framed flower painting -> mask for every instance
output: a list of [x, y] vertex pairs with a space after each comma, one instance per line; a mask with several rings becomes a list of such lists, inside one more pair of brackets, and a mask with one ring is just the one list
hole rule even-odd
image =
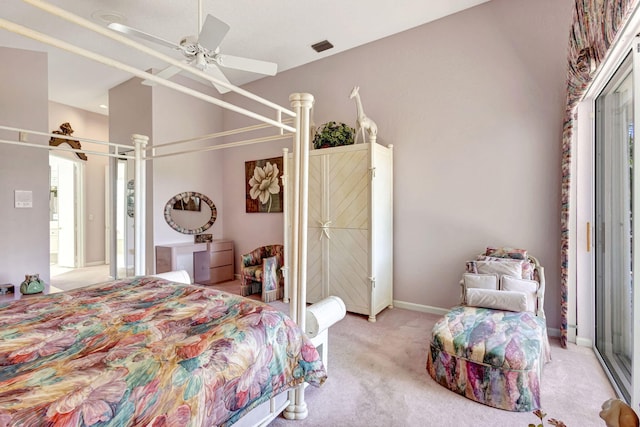
[[265, 213], [270, 213], [283, 212], [283, 189], [281, 180], [283, 163], [283, 157], [272, 158], [245, 162], [246, 202], [246, 213], [253, 213], [260, 212]]

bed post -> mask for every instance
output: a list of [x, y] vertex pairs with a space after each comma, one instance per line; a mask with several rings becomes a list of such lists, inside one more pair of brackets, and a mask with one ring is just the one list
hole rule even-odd
[[145, 226], [146, 183], [145, 150], [149, 137], [133, 133], [132, 140], [134, 144], [135, 162], [134, 197], [134, 273], [136, 276], [146, 274], [145, 263], [146, 256], [145, 245]]
[[[310, 111], [313, 104], [314, 98], [311, 94], [301, 93], [295, 93], [290, 95], [289, 99], [296, 115], [295, 120], [296, 131], [293, 150], [294, 164], [294, 186], [292, 194], [293, 198], [291, 241], [291, 265], [289, 270], [290, 288], [290, 311], [292, 319], [305, 331], [306, 307], [306, 269], [307, 247], [308, 175], [310, 124]], [[308, 411], [304, 396], [304, 382], [289, 392], [290, 403], [283, 414], [286, 419], [303, 419], [307, 417]]]
[[291, 190], [288, 185], [289, 181], [289, 175], [288, 148], [283, 148], [283, 164], [282, 185], [284, 188], [282, 201], [284, 209], [283, 208], [284, 213], [283, 217], [284, 221], [283, 239], [284, 245], [284, 265], [281, 269], [284, 280], [284, 286], [283, 303], [289, 303], [289, 290], [290, 282], [289, 275], [289, 271], [291, 252], [289, 245], [291, 239], [289, 227], [290, 223], [290, 218], [289, 199]]

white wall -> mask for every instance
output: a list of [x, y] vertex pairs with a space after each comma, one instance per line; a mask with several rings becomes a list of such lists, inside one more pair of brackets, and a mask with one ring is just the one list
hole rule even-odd
[[[562, 123], [565, 101], [566, 50], [573, 4], [570, 0], [494, 0], [449, 17], [250, 84], [244, 88], [286, 106], [291, 92], [310, 92], [316, 97], [314, 115], [317, 125], [333, 119], [355, 125], [355, 104], [348, 97], [354, 85], [359, 85], [365, 113], [378, 123], [378, 142], [394, 144], [395, 177], [394, 299], [443, 309], [458, 303], [460, 278], [465, 262], [489, 245], [505, 245], [526, 248], [546, 267], [547, 288], [546, 311], [550, 327], [560, 327], [560, 164]], [[244, 193], [239, 173], [243, 161], [278, 154], [282, 142], [268, 147], [248, 147], [225, 151], [225, 176], [232, 178], [227, 187], [226, 233], [242, 244], [241, 249], [254, 246], [266, 233], [271, 240], [281, 236], [281, 223], [275, 214], [254, 217], [245, 213], [240, 198]], [[231, 128], [241, 121], [232, 113], [225, 113], [225, 127]], [[235, 94], [224, 98], [235, 104]]]
[[[11, 283], [18, 286], [24, 279], [25, 274], [39, 273], [44, 282], [49, 282], [49, 183], [48, 150], [37, 148], [25, 148], [1, 144], [0, 149], [0, 249], [0, 283]], [[0, 125], [15, 127], [44, 132], [48, 132], [48, 110], [47, 55], [43, 53], [0, 47], [0, 100]], [[14, 190], [32, 191], [33, 201], [33, 208], [14, 208]], [[29, 142], [48, 146], [48, 138], [29, 135]], [[18, 140], [15, 132], [0, 132], [0, 139]]]

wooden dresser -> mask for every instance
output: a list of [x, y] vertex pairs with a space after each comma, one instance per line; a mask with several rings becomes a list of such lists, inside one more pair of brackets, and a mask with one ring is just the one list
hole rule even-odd
[[234, 246], [232, 240], [219, 239], [208, 243], [184, 243], [160, 245], [156, 246], [156, 273], [160, 273], [177, 270], [177, 256], [181, 254], [193, 253], [193, 276], [194, 283], [203, 284], [213, 284], [233, 280], [234, 278]]
[[213, 284], [233, 280], [234, 278], [234, 246], [232, 240], [215, 240], [209, 243], [206, 251], [194, 253], [194, 282], [201, 284]]

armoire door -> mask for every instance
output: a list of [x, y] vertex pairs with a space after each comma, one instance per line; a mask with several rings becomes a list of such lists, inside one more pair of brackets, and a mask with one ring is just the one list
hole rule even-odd
[[369, 151], [364, 149], [333, 153], [326, 158], [325, 170], [326, 182], [328, 186], [326, 194], [326, 218], [331, 221], [330, 228], [369, 229], [369, 205], [371, 176], [369, 170]]
[[325, 215], [324, 202], [326, 188], [325, 175], [323, 172], [324, 156], [314, 155], [309, 157], [308, 216], [307, 255], [307, 303], [315, 303], [328, 296], [328, 291], [326, 288], [326, 281], [323, 274], [327, 264], [326, 248], [323, 249], [323, 239], [324, 235], [322, 226]]
[[331, 238], [327, 240], [329, 258], [327, 276], [330, 294], [337, 296], [343, 300], [348, 311], [363, 314], [370, 314], [371, 308], [371, 283], [369, 279], [369, 232], [365, 229], [351, 228], [331, 229]]
[[369, 151], [364, 149], [337, 152], [328, 156], [325, 170], [328, 188], [326, 196], [327, 217], [330, 221], [327, 241], [328, 249], [328, 265], [327, 278], [330, 295], [340, 296], [349, 311], [364, 314], [370, 313], [371, 287], [369, 265], [370, 244], [369, 225], [370, 212], [369, 207], [371, 176], [369, 170]]

